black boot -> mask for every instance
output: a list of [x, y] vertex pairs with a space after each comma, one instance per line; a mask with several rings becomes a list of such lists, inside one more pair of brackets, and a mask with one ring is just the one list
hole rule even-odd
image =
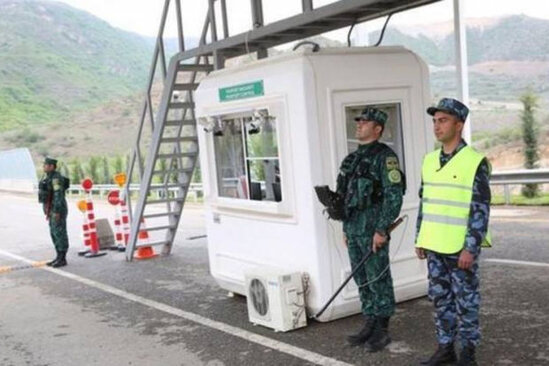
[[427, 360], [421, 361], [421, 365], [434, 366], [449, 364], [453, 364], [457, 359], [453, 342], [448, 344], [439, 344], [437, 349], [433, 355]]
[[466, 346], [468, 347], [463, 347], [460, 353], [459, 361], [458, 361], [457, 365], [460, 366], [476, 366], [478, 365], [475, 358], [475, 347], [473, 346]]
[[389, 317], [377, 317], [375, 326], [371, 336], [365, 344], [365, 350], [368, 352], [377, 352], [382, 350], [392, 341], [388, 333]]
[[66, 251], [60, 251], [60, 256], [58, 260], [52, 264], [52, 267], [55, 268], [62, 267], [67, 265], [66, 258]]
[[356, 334], [351, 335], [347, 337], [348, 343], [352, 346], [356, 346], [364, 344], [372, 334], [375, 324], [376, 318], [370, 316], [366, 316], [366, 321], [364, 327]]
[[56, 248], [56, 258], [46, 263], [47, 266], [51, 266], [55, 263], [60, 259], [60, 253]]

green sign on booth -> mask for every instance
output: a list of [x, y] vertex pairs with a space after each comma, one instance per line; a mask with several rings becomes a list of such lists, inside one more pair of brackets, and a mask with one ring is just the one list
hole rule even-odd
[[264, 91], [263, 80], [222, 88], [219, 89], [219, 100], [222, 102], [230, 101], [260, 96], [264, 95]]

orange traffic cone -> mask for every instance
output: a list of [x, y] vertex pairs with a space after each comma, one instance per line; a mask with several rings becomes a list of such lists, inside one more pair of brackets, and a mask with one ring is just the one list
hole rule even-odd
[[157, 256], [151, 246], [140, 246], [149, 242], [149, 236], [146, 227], [144, 219], [141, 219], [141, 229], [138, 234], [138, 246], [136, 254], [135, 253], [134, 258], [139, 260], [148, 259], [152, 258]]

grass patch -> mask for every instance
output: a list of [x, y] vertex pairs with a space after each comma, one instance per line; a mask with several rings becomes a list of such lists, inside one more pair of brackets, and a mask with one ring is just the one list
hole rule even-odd
[[[511, 195], [510, 204], [520, 206], [544, 206], [549, 205], [549, 193], [544, 193], [539, 196], [532, 198], [527, 198], [521, 195]], [[494, 205], [505, 205], [505, 199], [503, 194], [493, 194], [491, 204]]]

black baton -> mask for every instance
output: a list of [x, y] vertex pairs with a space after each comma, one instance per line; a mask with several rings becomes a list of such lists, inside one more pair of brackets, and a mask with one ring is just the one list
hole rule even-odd
[[[341, 291], [344, 288], [354, 275], [369, 258], [372, 253], [371, 249], [361, 260], [352, 272], [344, 281], [331, 297], [321, 309], [321, 310], [312, 317], [316, 319], [320, 317]], [[390, 234], [403, 220], [402, 216], [394, 222], [389, 226], [387, 233]]]

